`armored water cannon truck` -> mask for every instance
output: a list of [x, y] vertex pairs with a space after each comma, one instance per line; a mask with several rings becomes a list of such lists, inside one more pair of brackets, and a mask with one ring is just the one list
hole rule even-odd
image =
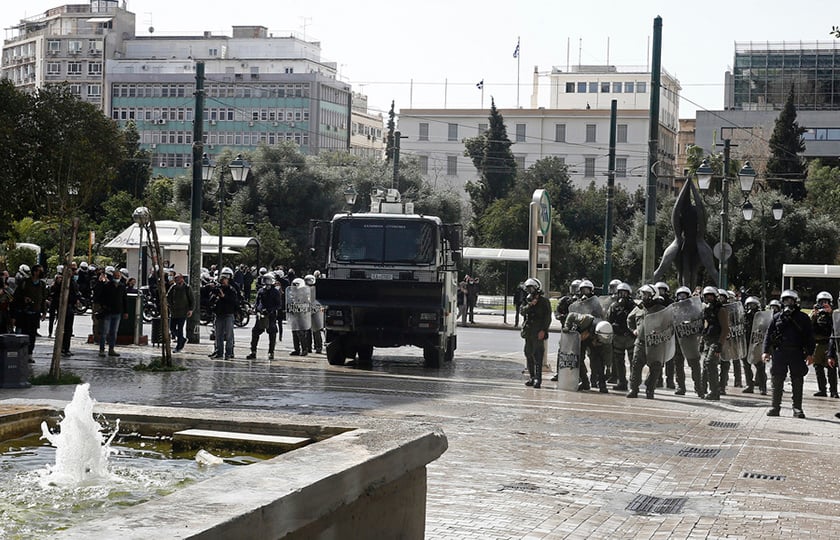
[[316, 284], [316, 298], [325, 309], [326, 347], [328, 363], [338, 365], [357, 356], [359, 365], [370, 364], [374, 347], [396, 347], [411, 345], [422, 348], [426, 367], [438, 367], [442, 361], [452, 361], [456, 345], [457, 280], [456, 264], [461, 257], [461, 224], [444, 224], [438, 217], [415, 214], [412, 203], [403, 203], [397, 190], [374, 190], [370, 212], [337, 214], [328, 222], [314, 222], [312, 230], [312, 248], [324, 262], [325, 274]]

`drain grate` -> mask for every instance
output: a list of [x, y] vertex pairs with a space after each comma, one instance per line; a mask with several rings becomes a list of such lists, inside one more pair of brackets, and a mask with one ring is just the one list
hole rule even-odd
[[635, 512], [659, 514], [675, 514], [681, 512], [687, 498], [663, 498], [645, 495], [638, 495], [627, 505], [626, 510]]
[[749, 400], [737, 399], [727, 400], [728, 404], [733, 406], [740, 407], [765, 407], [767, 406], [766, 402], [758, 400]]
[[711, 421], [708, 425], [712, 427], [725, 428], [736, 428], [739, 424], [736, 422]]
[[709, 458], [716, 457], [719, 453], [721, 449], [715, 448], [686, 447], [678, 451], [678, 455], [682, 457]]
[[784, 481], [786, 477], [784, 475], [770, 474], [759, 473], [753, 472], [748, 472], [746, 471], [742, 473], [741, 478], [767, 480], [780, 481]]
[[502, 485], [497, 491], [510, 491], [526, 493], [533, 493], [553, 495], [558, 496], [567, 495], [569, 491], [551, 486], [541, 486], [528, 482], [514, 482], [514, 483]]
[[777, 433], [786, 435], [803, 436], [810, 436], [813, 434], [809, 432], [784, 431], [779, 430]]

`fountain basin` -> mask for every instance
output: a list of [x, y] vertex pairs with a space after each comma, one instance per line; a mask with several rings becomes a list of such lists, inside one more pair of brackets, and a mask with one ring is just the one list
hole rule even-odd
[[[57, 533], [55, 538], [199, 538], [203, 539], [256, 538], [314, 539], [318, 538], [423, 538], [425, 533], [426, 465], [439, 457], [447, 448], [446, 436], [436, 426], [365, 418], [343, 419], [338, 427], [335, 418], [302, 417], [265, 411], [173, 408], [97, 403], [93, 410], [111, 420], [120, 419], [121, 430], [151, 435], [169, 435], [177, 431], [196, 429], [306, 438], [315, 442], [268, 460], [235, 469], [156, 499]], [[56, 420], [65, 402], [18, 400], [0, 401], [0, 412], [9, 411], [8, 427], [4, 415], [0, 419], [0, 431], [7, 438], [28, 433], [43, 420]]]

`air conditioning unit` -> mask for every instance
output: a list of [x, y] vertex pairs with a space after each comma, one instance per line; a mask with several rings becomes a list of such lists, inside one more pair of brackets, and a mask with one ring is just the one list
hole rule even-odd
[[160, 168], [167, 168], [167, 163], [165, 162], [160, 162], [159, 165]]
[[254, 126], [254, 122], [252, 121], [250, 121], [249, 124], [250, 127], [253, 127]]
[[159, 121], [158, 119], [158, 124], [161, 125], [165, 125], [167, 124], [167, 120], [165, 119], [160, 119]]
[[151, 143], [150, 147], [152, 148], [150, 149], [156, 149], [157, 147], [157, 143]]
[[275, 127], [279, 126], [279, 123], [275, 121], [276, 122], [274, 122], [271, 124]]
[[184, 168], [189, 169], [191, 167], [191, 163], [185, 163], [184, 166]]
[[215, 149], [215, 145], [214, 144], [210, 144], [209, 146], [208, 144], [208, 149]]
[[215, 120], [210, 120], [209, 123], [211, 125], [216, 125], [217, 123], [217, 121]]

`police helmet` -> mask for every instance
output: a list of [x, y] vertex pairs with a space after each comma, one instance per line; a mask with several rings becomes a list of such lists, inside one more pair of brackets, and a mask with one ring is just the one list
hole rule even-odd
[[31, 270], [29, 266], [25, 264], [21, 264], [18, 269], [18, 274], [22, 276], [23, 278], [27, 278], [31, 277]]
[[303, 277], [305, 284], [311, 286], [315, 284], [316, 280], [315, 276], [311, 274], [309, 274]]
[[263, 285], [268, 286], [273, 286], [275, 283], [275, 277], [273, 273], [269, 272], [267, 272], [267, 273], [261, 276], [260, 275], [261, 282]]
[[220, 275], [220, 277], [225, 277], [232, 278], [233, 276], [233, 272], [231, 268], [229, 267], [225, 267], [221, 270]]
[[113, 275], [116, 270], [114, 267], [109, 265], [110, 266], [106, 266], [104, 272], [107, 276], [113, 276]]
[[616, 288], [616, 292], [625, 291], [629, 294], [628, 295], [632, 294], [632, 290], [631, 286], [627, 283], [625, 282], [621, 282]]
[[265, 267], [261, 267], [259, 270], [259, 274], [261, 275], [265, 275], [267, 272], [267, 268]]
[[614, 279], [609, 282], [609, 293], [613, 293], [617, 291], [617, 287], [621, 284], [621, 280], [615, 279]]
[[822, 300], [826, 300], [830, 303], [834, 302], [833, 301], [833, 297], [830, 292], [824, 291], [822, 291], [817, 294], [816, 300], [819, 304]]
[[121, 275], [127, 278], [129, 277], [129, 272], [127, 268], [120, 268], [119, 271]]
[[579, 282], [578, 286], [578, 290], [585, 288], [589, 288], [591, 293], [594, 289], [594, 285], [590, 280], [586, 279]]
[[608, 343], [612, 342], [613, 334], [613, 330], [612, 326], [609, 322], [605, 321], [601, 321], [596, 325], [595, 332], [596, 335], [602, 343]]
[[678, 297], [680, 294], [685, 294], [687, 297], [691, 295], [691, 290], [686, 286], [680, 286], [675, 292], [675, 293]]
[[572, 294], [576, 294], [578, 292], [581, 281], [580, 279], [576, 279], [571, 282], [570, 287], [570, 291]]
[[321, 277], [321, 274], [319, 270], [315, 270], [313, 273], [313, 274], [316, 279]]
[[749, 296], [746, 300], [744, 304], [745, 307], [752, 305], [759, 309], [760, 306], [760, 302], [758, 298], [754, 296]]
[[768, 303], [768, 307], [781, 309], [782, 306], [780, 301], [776, 299], [773, 300], [772, 300]]
[[56, 270], [56, 274], [60, 275], [63, 274], [64, 269], [64, 265], [57, 265]]
[[202, 272], [200, 278], [202, 283], [205, 284], [212, 282], [212, 277], [208, 270], [207, 272]]
[[795, 303], [799, 303], [799, 298], [798, 293], [794, 290], [790, 290], [790, 289], [782, 292], [780, 298], [783, 303], [786, 298], [791, 298]]
[[79, 268], [83, 270], [88, 269], [88, 264], [86, 261], [82, 261], [79, 265]]
[[282, 270], [275, 270], [274, 273], [276, 279], [283, 279], [285, 276], [285, 272]]
[[541, 282], [536, 278], [528, 278], [523, 284], [524, 288], [530, 287], [534, 287], [536, 291], [537, 290], [541, 290]]
[[666, 293], [671, 291], [667, 283], [660, 281], [655, 284], [655, 288], [661, 292], [662, 289], [664, 289]]
[[703, 288], [702, 292], [702, 296], [704, 297], [708, 295], [712, 295], [717, 296], [719, 295], [719, 291], [720, 290], [715, 287], [711, 286], [707, 286]]
[[657, 294], [655, 289], [650, 284], [646, 284], [639, 287], [638, 292], [641, 298], [649, 297], [653, 297]]
[[295, 278], [292, 282], [292, 286], [295, 287], [300, 287], [305, 286], [305, 282], [304, 279], [300, 278]]
[[726, 293], [727, 299], [730, 301], [734, 301], [736, 298], [735, 292], [727, 290]]

